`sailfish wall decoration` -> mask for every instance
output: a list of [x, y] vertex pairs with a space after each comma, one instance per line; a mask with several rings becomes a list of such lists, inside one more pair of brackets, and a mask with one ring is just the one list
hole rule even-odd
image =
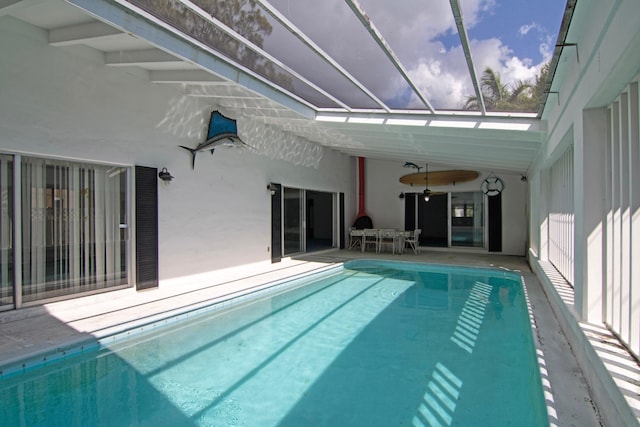
[[210, 151], [212, 155], [215, 149], [221, 147], [234, 147], [253, 148], [242, 141], [238, 135], [236, 120], [231, 119], [223, 115], [218, 111], [213, 111], [210, 118], [206, 140], [198, 145], [193, 149], [182, 145], [180, 147], [189, 151], [192, 156], [192, 169], [195, 169], [195, 158], [197, 153], [203, 151]]

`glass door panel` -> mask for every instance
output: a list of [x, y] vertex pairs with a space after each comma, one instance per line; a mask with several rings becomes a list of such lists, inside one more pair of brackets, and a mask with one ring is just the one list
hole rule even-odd
[[451, 246], [477, 247], [484, 247], [484, 194], [481, 192], [461, 192], [461, 193], [451, 193]]
[[22, 162], [22, 295], [25, 302], [89, 291], [127, 284], [126, 233], [126, 168], [25, 157]]
[[284, 248], [284, 255], [289, 255], [304, 252], [303, 238], [304, 234], [303, 208], [304, 204], [304, 191], [299, 189], [287, 188], [285, 186], [283, 194], [283, 208]]
[[333, 245], [334, 222], [333, 213], [333, 193], [306, 190], [306, 251], [309, 252], [330, 249]]
[[14, 190], [13, 177], [13, 156], [5, 155], [0, 155], [0, 307], [8, 306], [13, 304], [14, 276], [14, 270], [13, 266], [14, 262], [13, 227], [13, 194]]

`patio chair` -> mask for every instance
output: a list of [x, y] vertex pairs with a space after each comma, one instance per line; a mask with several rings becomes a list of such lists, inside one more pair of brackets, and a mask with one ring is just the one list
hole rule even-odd
[[379, 251], [379, 230], [375, 229], [365, 229], [363, 231], [364, 235], [362, 245], [362, 251], [364, 252], [368, 244], [369, 245], [373, 245], [377, 254]]
[[381, 229], [379, 233], [379, 248], [378, 252], [382, 251], [384, 245], [390, 244], [392, 249], [392, 254], [395, 254], [396, 248], [397, 232], [392, 229]]
[[413, 231], [398, 231], [396, 232], [397, 244], [397, 248], [398, 254], [403, 254], [406, 246], [406, 240], [412, 237], [413, 235]]
[[421, 233], [421, 229], [415, 229], [410, 237], [405, 238], [405, 246], [407, 245], [413, 250], [414, 254], [416, 254], [420, 253], [419, 244], [419, 236]]
[[362, 246], [363, 242], [363, 234], [364, 236], [363, 230], [359, 230], [353, 227], [349, 227], [349, 245], [348, 249], [350, 250], [353, 248], [357, 247]]

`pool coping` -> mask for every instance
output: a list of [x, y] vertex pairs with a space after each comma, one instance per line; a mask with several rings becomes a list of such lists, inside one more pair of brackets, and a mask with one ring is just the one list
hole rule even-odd
[[574, 291], [567, 281], [555, 274], [555, 268], [550, 262], [531, 257], [530, 264], [540, 283], [559, 323], [572, 348], [577, 361], [583, 372], [587, 373], [586, 378], [598, 408], [606, 425], [615, 425], [636, 426], [640, 425], [640, 382], [637, 378], [640, 373], [640, 368], [637, 362], [604, 325], [591, 324], [580, 320], [573, 306]]

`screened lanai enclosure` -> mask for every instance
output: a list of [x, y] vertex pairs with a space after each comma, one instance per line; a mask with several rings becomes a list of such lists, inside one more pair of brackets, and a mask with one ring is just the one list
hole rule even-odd
[[[253, 74], [318, 110], [333, 111], [347, 111], [361, 110], [386, 112], [408, 110], [423, 111], [433, 114], [446, 114], [451, 110], [466, 110], [485, 114], [489, 111], [517, 111], [538, 113], [541, 101], [530, 87], [518, 88], [509, 94], [493, 92], [480, 76], [488, 65], [483, 58], [479, 63], [473, 59], [480, 47], [470, 42], [481, 34], [474, 23], [480, 5], [456, 0], [437, 0], [426, 10], [413, 1], [394, 5], [393, 12], [375, 0], [333, 0], [321, 2], [307, 1], [270, 0], [246, 1], [127, 0], [119, 2], [137, 13], [150, 15], [178, 34], [249, 70]], [[455, 75], [465, 97], [463, 101], [447, 94], [439, 76]], [[422, 62], [435, 64], [444, 70], [432, 70], [428, 79], [416, 72]], [[398, 22], [405, 22], [408, 26], [421, 25], [414, 35], [397, 29]], [[490, 36], [499, 37], [501, 33], [499, 28], [493, 27]], [[330, 32], [317, 22], [332, 23]], [[343, 49], [343, 40], [348, 40], [353, 49]], [[554, 25], [559, 26], [561, 12], [559, 8]], [[463, 15], [471, 17], [470, 24], [464, 20]], [[541, 84], [548, 84], [544, 75]], [[414, 50], [419, 46], [420, 55]]]
[[[640, 418], [637, 400], [626, 407], [620, 403], [637, 395], [637, 374], [620, 387], [621, 375], [606, 373], [612, 363], [588, 343], [594, 332], [580, 329], [594, 324], [635, 367], [640, 354], [639, 187], [639, 152], [640, 4], [636, 0], [596, 1], [409, 0], [398, 2], [375, 0], [9, 0], [0, 2], [0, 279], [1, 312], [125, 287], [140, 288], [145, 267], [150, 271], [149, 287], [188, 286], [194, 281], [208, 282], [222, 270], [272, 262], [318, 250], [341, 248], [348, 239], [349, 228], [362, 212], [372, 219], [374, 228], [402, 231], [421, 229], [420, 244], [425, 251], [524, 257], [552, 304], [574, 349], [585, 350], [582, 369], [592, 375], [594, 399], [610, 425], [631, 425]], [[206, 147], [206, 122], [215, 111], [236, 122], [238, 136], [248, 147]], [[472, 171], [478, 178], [468, 182], [402, 183], [408, 162], [433, 171]], [[505, 184], [497, 194], [489, 194], [481, 185], [491, 176]], [[181, 147], [200, 151], [194, 168], [190, 154]], [[157, 174], [165, 169], [175, 179], [166, 181]], [[360, 174], [358, 163], [366, 158], [367, 170]], [[359, 207], [361, 182], [366, 205]], [[140, 186], [142, 169], [148, 186]], [[429, 203], [421, 198], [430, 189]]]

